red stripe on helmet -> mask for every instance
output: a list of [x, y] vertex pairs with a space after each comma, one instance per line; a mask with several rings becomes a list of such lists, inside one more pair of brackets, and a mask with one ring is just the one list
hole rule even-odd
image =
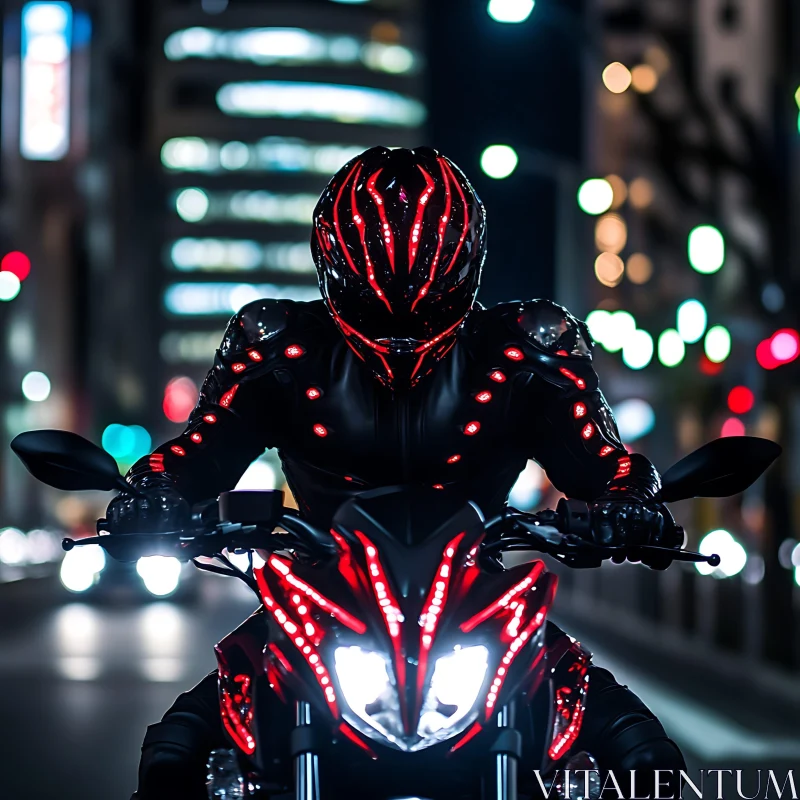
[[421, 166], [417, 165], [426, 182], [426, 188], [422, 191], [418, 200], [417, 209], [409, 243], [409, 263], [408, 268], [410, 273], [416, 258], [419, 248], [423, 224], [423, 216], [428, 201], [435, 188], [435, 183], [432, 177]]
[[415, 307], [422, 298], [426, 296], [434, 279], [436, 271], [440, 258], [447, 226], [449, 220], [452, 207], [452, 197], [450, 189], [450, 184], [447, 173], [441, 163], [441, 159], [439, 159], [440, 167], [444, 181], [446, 200], [446, 204], [444, 213], [440, 219], [437, 234], [437, 248], [434, 257], [431, 262], [431, 267], [428, 279], [420, 289], [418, 294], [411, 307], [412, 313]]
[[455, 174], [447, 161], [439, 156], [440, 163], [444, 165], [459, 193], [462, 203], [464, 218], [463, 227], [459, 241], [455, 251], [449, 262], [444, 274], [446, 275], [455, 263], [466, 238], [469, 227], [469, 210], [465, 195]]
[[334, 227], [340, 247], [343, 252], [348, 263], [355, 274], [360, 275], [350, 255], [347, 247], [342, 236], [341, 229], [339, 223], [339, 206], [344, 189], [357, 167], [360, 167], [360, 162], [357, 162], [346, 177], [338, 191], [336, 201], [333, 207], [333, 213]]
[[382, 170], [382, 168], [374, 173], [369, 179], [367, 183], [367, 189], [378, 210], [381, 223], [381, 236], [383, 240], [392, 272], [394, 273], [395, 269], [394, 248], [394, 242], [393, 233], [390, 225], [387, 220], [384, 200], [376, 188], [375, 184]]
[[361, 173], [361, 165], [359, 165], [357, 174], [353, 180], [351, 187], [351, 208], [352, 218], [354, 223], [358, 229], [366, 264], [368, 282], [371, 287], [378, 297], [383, 301], [390, 313], [392, 313], [391, 307], [383, 291], [378, 285], [375, 276], [374, 268], [366, 243], [366, 224], [357, 207], [356, 193], [356, 189]]

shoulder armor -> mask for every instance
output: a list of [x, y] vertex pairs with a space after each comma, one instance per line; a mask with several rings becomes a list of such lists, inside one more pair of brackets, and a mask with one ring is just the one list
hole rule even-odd
[[593, 343], [586, 324], [576, 318], [562, 306], [546, 299], [536, 299], [518, 304], [515, 322], [527, 339], [537, 346], [550, 352], [575, 356], [591, 356]]
[[222, 355], [227, 356], [246, 349], [252, 345], [272, 339], [287, 328], [293, 315], [292, 301], [284, 300], [263, 299], [246, 304], [230, 321], [220, 348]]

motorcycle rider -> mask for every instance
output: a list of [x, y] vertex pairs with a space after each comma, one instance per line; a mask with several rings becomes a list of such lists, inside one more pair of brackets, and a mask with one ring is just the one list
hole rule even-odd
[[[332, 178], [315, 208], [311, 244], [323, 299], [306, 303], [264, 300], [248, 304], [232, 318], [184, 432], [135, 464], [126, 479], [142, 493], [114, 498], [106, 514], [114, 532], [172, 530], [188, 525], [191, 504], [233, 488], [249, 464], [268, 448], [277, 448], [288, 484], [305, 519], [325, 529], [338, 505], [362, 490], [404, 483], [420, 483], [473, 500], [488, 518], [502, 510], [512, 485], [529, 458], [537, 459], [559, 491], [590, 503], [592, 536], [599, 544], [682, 544], [671, 539], [665, 511], [653, 501], [661, 485], [658, 473], [645, 456], [626, 452], [592, 366], [593, 343], [585, 324], [549, 300], [514, 301], [485, 309], [475, 302], [486, 250], [486, 223], [483, 205], [459, 167], [432, 149], [397, 150], [375, 147], [354, 158]], [[209, 750], [224, 745], [213, 674], [177, 700], [161, 722], [149, 728], [143, 747], [138, 798], [205, 798], [204, 766]], [[684, 769], [681, 753], [645, 705], [603, 669], [593, 666], [581, 739], [605, 767], [616, 769]], [[661, 569], [669, 562], [656, 559], [649, 565]]]

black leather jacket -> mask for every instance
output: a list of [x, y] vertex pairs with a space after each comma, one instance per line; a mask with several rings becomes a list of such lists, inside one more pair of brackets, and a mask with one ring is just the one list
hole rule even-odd
[[192, 503], [233, 488], [248, 465], [267, 448], [277, 448], [289, 484], [305, 518], [326, 527], [335, 509], [349, 496], [369, 488], [419, 481], [475, 501], [487, 516], [499, 512], [527, 459], [538, 460], [557, 489], [571, 497], [589, 501], [602, 497], [640, 501], [653, 497], [660, 485], [658, 474], [646, 458], [626, 452], [592, 366], [593, 343], [585, 325], [560, 306], [546, 300], [504, 303], [488, 309], [477, 306], [469, 315], [452, 350], [419, 385], [406, 391], [389, 390], [378, 382], [341, 337], [322, 301], [302, 303], [267, 300], [247, 304], [231, 321], [184, 432], [135, 464], [127, 478], [134, 485], [170, 485]]

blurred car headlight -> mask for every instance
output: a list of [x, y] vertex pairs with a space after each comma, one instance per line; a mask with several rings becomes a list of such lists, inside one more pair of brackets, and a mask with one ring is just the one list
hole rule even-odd
[[86, 545], [76, 547], [65, 554], [60, 567], [60, 579], [65, 588], [73, 592], [84, 592], [93, 586], [106, 564], [106, 558], [103, 549], [98, 545]]
[[155, 596], [167, 596], [176, 590], [180, 581], [182, 566], [180, 561], [176, 558], [168, 556], [149, 556], [140, 558], [137, 562], [136, 569], [144, 584], [146, 589]]
[[438, 658], [435, 664], [428, 692], [424, 701], [416, 735], [422, 738], [427, 746], [457, 734], [469, 724], [477, 712], [475, 706], [485, 679], [488, 666], [488, 649], [482, 645], [453, 650], [451, 654]]
[[392, 742], [404, 733], [398, 698], [390, 674], [390, 662], [386, 656], [378, 652], [365, 650], [356, 646], [336, 648], [334, 656], [336, 673], [342, 694], [352, 712], [362, 721]]

